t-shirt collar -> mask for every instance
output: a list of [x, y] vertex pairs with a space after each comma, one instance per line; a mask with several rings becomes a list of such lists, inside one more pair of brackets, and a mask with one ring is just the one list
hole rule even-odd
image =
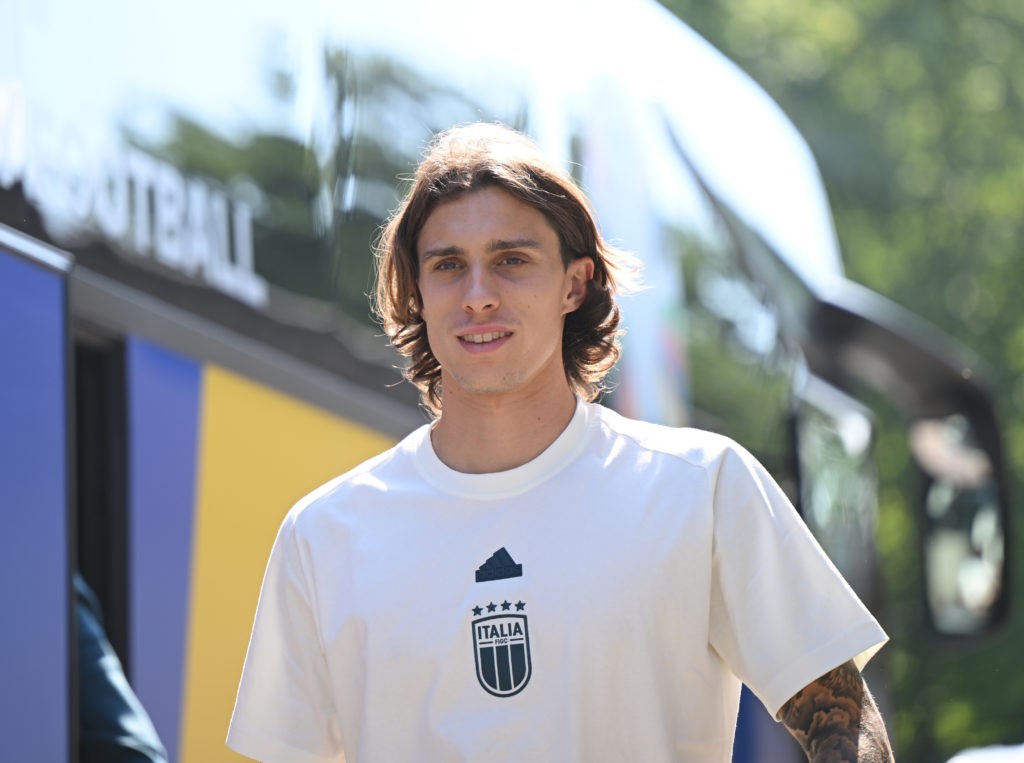
[[518, 467], [501, 472], [474, 474], [459, 472], [445, 465], [438, 457], [433, 447], [430, 435], [431, 425], [422, 426], [414, 435], [411, 444], [418, 470], [426, 481], [442, 491], [462, 497], [489, 500], [505, 498], [524, 492], [544, 482], [571, 462], [582, 449], [593, 413], [590, 409], [594, 406], [577, 398], [576, 409], [569, 423], [551, 445], [530, 461]]

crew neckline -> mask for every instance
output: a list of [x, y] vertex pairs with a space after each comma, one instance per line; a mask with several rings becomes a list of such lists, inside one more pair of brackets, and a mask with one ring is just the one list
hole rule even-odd
[[418, 470], [427, 482], [442, 491], [460, 497], [487, 500], [503, 499], [525, 492], [547, 480], [570, 463], [583, 447], [593, 414], [591, 405], [577, 398], [576, 409], [567, 426], [551, 444], [535, 458], [520, 466], [500, 472], [473, 474], [456, 471], [442, 462], [433, 448], [430, 433], [433, 425], [425, 425], [417, 431], [412, 445]]

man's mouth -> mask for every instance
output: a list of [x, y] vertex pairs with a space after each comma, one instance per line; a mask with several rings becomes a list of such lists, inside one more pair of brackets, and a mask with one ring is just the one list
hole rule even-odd
[[483, 333], [462, 335], [459, 340], [466, 342], [476, 344], [481, 344], [493, 341], [510, 335], [512, 332], [485, 332]]

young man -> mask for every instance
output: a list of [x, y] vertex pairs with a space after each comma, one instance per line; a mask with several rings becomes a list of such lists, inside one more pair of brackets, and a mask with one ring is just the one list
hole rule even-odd
[[385, 453], [329, 483], [299, 503], [285, 519], [269, 561], [228, 742], [245, 755], [271, 762], [382, 761], [729, 761], [742, 680], [791, 731], [814, 760], [890, 760], [888, 740], [858, 669], [886, 637], [826, 558], [773, 480], [747, 452], [722, 436], [633, 422], [591, 402], [617, 355], [618, 311], [612, 298], [627, 271], [623, 256], [602, 240], [582, 192], [525, 137], [498, 125], [472, 125], [439, 135], [418, 170], [412, 190], [382, 234], [376, 303], [392, 343], [410, 359], [407, 374], [437, 418]]

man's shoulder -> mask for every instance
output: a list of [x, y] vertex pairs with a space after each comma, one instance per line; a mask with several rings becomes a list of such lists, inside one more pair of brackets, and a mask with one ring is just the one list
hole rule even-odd
[[627, 417], [609, 408], [595, 404], [596, 418], [604, 429], [606, 437], [620, 440], [639, 450], [673, 457], [702, 468], [711, 467], [730, 451], [742, 450], [738, 444], [728, 437], [714, 432], [691, 427], [670, 426]]
[[309, 517], [354, 503], [367, 504], [390, 491], [397, 483], [417, 478], [415, 473], [414, 456], [417, 444], [424, 435], [423, 428], [414, 431], [390, 448], [364, 461], [313, 490], [295, 504], [290, 513], [294, 521], [302, 517]]

